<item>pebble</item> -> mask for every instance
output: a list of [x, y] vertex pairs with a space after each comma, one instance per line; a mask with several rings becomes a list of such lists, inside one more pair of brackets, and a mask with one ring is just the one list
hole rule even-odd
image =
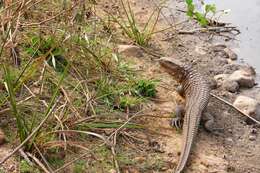
[[232, 144], [233, 143], [233, 139], [231, 138], [226, 138], [226, 142], [229, 144]]
[[256, 136], [254, 135], [250, 135], [249, 138], [250, 141], [255, 141], [256, 140]]
[[118, 53], [125, 55], [123, 56], [132, 57], [141, 57], [143, 56], [143, 52], [142, 51], [138, 46], [132, 45], [118, 45]]
[[250, 132], [252, 134], [257, 134], [257, 129], [256, 128], [252, 128]]
[[250, 115], [255, 118], [259, 118], [259, 114], [260, 106], [258, 102], [256, 101], [258, 100], [253, 99], [253, 98], [241, 95], [237, 97], [233, 104], [234, 106], [238, 108], [244, 113]]
[[238, 56], [237, 55], [234, 51], [229, 48], [225, 47], [227, 48], [224, 48], [223, 50], [227, 55], [228, 58], [232, 60], [237, 60]]
[[229, 76], [227, 80], [231, 81], [235, 81], [238, 82], [239, 86], [241, 87], [252, 88], [255, 84], [255, 76], [249, 73], [248, 71], [241, 69], [242, 70], [238, 70], [234, 72]]
[[231, 81], [225, 80], [222, 85], [222, 87], [226, 90], [230, 92], [235, 93], [239, 90], [239, 86], [238, 82], [234, 81]]
[[214, 77], [214, 78], [217, 84], [217, 86], [221, 86], [226, 79], [227, 79], [229, 75], [227, 74], [219, 74], [215, 76]]

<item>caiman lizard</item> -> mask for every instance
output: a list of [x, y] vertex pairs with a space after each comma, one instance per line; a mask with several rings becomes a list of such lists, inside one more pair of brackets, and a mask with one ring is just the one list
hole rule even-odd
[[[159, 59], [160, 64], [169, 74], [174, 76], [177, 81], [181, 83], [183, 90], [183, 94], [185, 98], [185, 113], [183, 125], [183, 131], [182, 133], [183, 137], [182, 142], [182, 146], [180, 158], [177, 166], [174, 173], [179, 173], [183, 172], [189, 156], [198, 128], [200, 122], [201, 116], [208, 103], [210, 96], [210, 89], [205, 78], [199, 73], [190, 65], [185, 65], [177, 60], [173, 58], [168, 57], [164, 57]], [[177, 117], [173, 120], [173, 124], [178, 124], [177, 121], [180, 121], [181, 117]]]

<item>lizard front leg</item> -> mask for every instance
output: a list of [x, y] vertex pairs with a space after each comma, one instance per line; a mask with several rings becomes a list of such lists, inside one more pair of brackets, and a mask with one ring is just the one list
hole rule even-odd
[[175, 117], [171, 120], [170, 124], [171, 126], [176, 128], [179, 129], [182, 127], [184, 114], [185, 114], [185, 110], [184, 105], [177, 105], [175, 111]]
[[[179, 129], [182, 127], [183, 122], [183, 118], [185, 114], [185, 106], [182, 104], [180, 104], [176, 106], [175, 111], [175, 117], [171, 120], [170, 124], [171, 126], [176, 128]], [[176, 89], [177, 93], [183, 97], [184, 95], [184, 89], [182, 85], [179, 85]]]

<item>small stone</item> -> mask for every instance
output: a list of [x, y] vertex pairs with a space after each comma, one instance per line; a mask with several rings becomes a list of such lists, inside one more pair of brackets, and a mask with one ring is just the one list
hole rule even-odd
[[215, 52], [219, 52], [222, 51], [226, 48], [228, 47], [224, 44], [219, 43], [214, 45], [210, 48]]
[[257, 129], [256, 128], [252, 128], [250, 131], [251, 134], [257, 134]]
[[229, 134], [230, 133], [233, 133], [232, 129], [228, 129]]
[[205, 47], [197, 46], [195, 48], [195, 52], [196, 52], [201, 55], [205, 55], [207, 53], [207, 49]]
[[246, 96], [238, 96], [234, 102], [233, 105], [238, 108], [244, 113], [250, 115], [255, 118], [257, 118], [257, 115], [258, 117], [260, 107], [258, 101], [254, 99]]
[[250, 141], [255, 141], [256, 140], [256, 136], [254, 135], [250, 135], [249, 138]]
[[228, 56], [229, 59], [233, 60], [237, 60], [237, 56], [238, 57], [236, 53], [232, 50], [229, 48], [225, 48], [224, 51]]
[[239, 86], [248, 88], [252, 88], [255, 84], [255, 76], [246, 71], [242, 69], [240, 70], [238, 70], [232, 73], [228, 78], [228, 80], [233, 81], [234, 81], [238, 82]]
[[141, 57], [143, 56], [143, 52], [142, 51], [138, 46], [132, 45], [119, 45], [118, 47], [118, 51], [119, 53], [125, 55], [123, 56], [134, 57]]
[[231, 138], [226, 138], [226, 142], [229, 144], [232, 144], [233, 143], [233, 139]]
[[218, 86], [217, 81], [213, 78], [209, 77], [208, 79], [207, 77], [208, 84], [211, 89], [216, 89]]
[[227, 59], [221, 58], [219, 58], [216, 63], [218, 66], [223, 66], [229, 63]]
[[256, 75], [256, 71], [255, 70], [252, 66], [246, 65], [241, 67], [243, 68], [242, 69], [247, 73], [254, 76]]
[[225, 80], [222, 85], [223, 88], [228, 91], [234, 93], [238, 91], [239, 90], [239, 86], [238, 82], [234, 81], [231, 81]]
[[214, 78], [217, 84], [217, 86], [221, 86], [226, 79], [227, 79], [229, 75], [227, 74], [219, 74], [215, 76], [214, 77]]
[[230, 74], [237, 70], [239, 70], [240, 66], [240, 65], [233, 63], [231, 64], [226, 64], [224, 67], [224, 73], [226, 74]]

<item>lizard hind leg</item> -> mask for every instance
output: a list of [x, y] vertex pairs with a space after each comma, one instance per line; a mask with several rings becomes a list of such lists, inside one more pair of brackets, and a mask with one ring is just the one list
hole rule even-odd
[[183, 123], [183, 119], [185, 112], [184, 105], [177, 105], [175, 111], [175, 117], [171, 120], [170, 124], [171, 126], [176, 128], [179, 129], [181, 128]]
[[215, 122], [214, 120], [214, 116], [212, 114], [207, 111], [205, 111], [204, 113], [203, 111], [202, 119], [202, 123], [206, 131], [211, 132], [213, 132], [215, 130], [214, 127]]

